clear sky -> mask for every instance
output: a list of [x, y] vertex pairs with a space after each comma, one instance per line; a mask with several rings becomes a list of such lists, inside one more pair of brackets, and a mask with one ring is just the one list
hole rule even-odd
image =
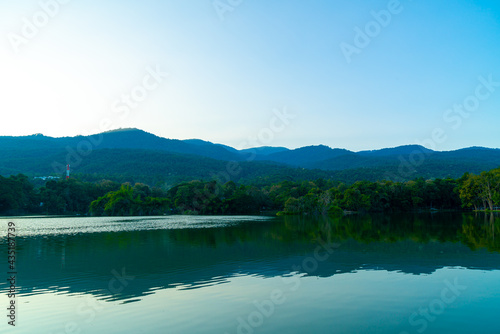
[[163, 137], [180, 139], [199, 138], [240, 148], [267, 145], [294, 148], [309, 145], [322, 144], [356, 151], [418, 143], [441, 151], [473, 146], [500, 147], [500, 3], [496, 0], [458, 0], [451, 2], [428, 0], [300, 0], [83, 0], [0, 0], [0, 107], [1, 111], [0, 135], [25, 135], [39, 133], [55, 137], [94, 133], [121, 127], [136, 127]]

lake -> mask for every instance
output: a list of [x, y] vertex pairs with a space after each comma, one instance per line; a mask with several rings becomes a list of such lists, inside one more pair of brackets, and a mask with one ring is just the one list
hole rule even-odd
[[[500, 216], [492, 214], [429, 213], [398, 215], [353, 215], [340, 218], [227, 216], [223, 217], [184, 216], [99, 218], [81, 217], [26, 217], [1, 219], [1, 257], [4, 276], [0, 284], [2, 317], [0, 332], [11, 333], [246, 333], [500, 333], [497, 317], [500, 307]], [[15, 275], [9, 275], [7, 235], [8, 222], [15, 224]], [[15, 306], [15, 328], [8, 324], [9, 306], [12, 300]], [[9, 298], [10, 276], [15, 278], [16, 297]]]

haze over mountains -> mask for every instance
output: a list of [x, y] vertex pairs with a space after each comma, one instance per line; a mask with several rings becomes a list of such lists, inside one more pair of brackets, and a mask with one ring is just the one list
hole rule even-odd
[[444, 152], [430, 150], [421, 146], [409, 145], [370, 151], [353, 152], [345, 149], [333, 148], [322, 145], [304, 147], [292, 150], [282, 147], [261, 147], [242, 150], [197, 139], [181, 140], [162, 138], [138, 129], [120, 129], [96, 135], [56, 138], [48, 137], [40, 134], [20, 137], [0, 137], [0, 174], [5, 176], [21, 173], [31, 176], [59, 176], [64, 172], [66, 164], [70, 164], [73, 173], [94, 179], [107, 178], [130, 182], [171, 183], [196, 179], [218, 179], [222, 181], [258, 182], [320, 178], [330, 178], [346, 182], [361, 180], [388, 180], [401, 181], [420, 177], [429, 178], [460, 177], [466, 172], [478, 173], [500, 166], [500, 150], [476, 147]]

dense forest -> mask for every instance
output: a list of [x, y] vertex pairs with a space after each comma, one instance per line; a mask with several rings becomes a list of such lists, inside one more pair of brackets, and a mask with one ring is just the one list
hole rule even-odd
[[407, 182], [384, 181], [360, 181], [350, 184], [330, 180], [320, 179], [313, 181], [283, 181], [260, 186], [240, 184], [230, 181], [225, 183], [197, 180], [181, 183], [169, 188], [152, 187], [143, 183], [130, 184], [104, 180], [96, 182], [86, 182], [75, 179], [50, 180], [40, 184], [35, 183], [26, 176], [21, 174], [7, 178], [0, 176], [0, 214], [7, 215], [33, 214], [114, 216], [179, 214], [259, 214], [263, 212], [277, 212], [284, 215], [303, 214], [339, 214], [343, 212], [401, 212], [431, 210], [457, 210], [461, 209], [494, 210], [500, 205], [500, 168], [478, 174], [465, 173], [460, 179], [428, 179], [418, 178]]

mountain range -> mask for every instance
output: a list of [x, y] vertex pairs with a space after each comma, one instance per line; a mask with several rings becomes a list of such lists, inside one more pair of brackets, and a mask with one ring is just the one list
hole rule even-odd
[[120, 129], [89, 136], [53, 138], [39, 134], [19, 137], [5, 136], [0, 137], [0, 175], [6, 176], [21, 173], [32, 177], [43, 176], [61, 176], [65, 171], [66, 164], [71, 164], [71, 171], [87, 179], [97, 180], [105, 178], [121, 181], [153, 183], [173, 183], [195, 179], [218, 179], [222, 181], [232, 181], [255, 183], [327, 178], [350, 183], [359, 180], [385, 180], [403, 181], [419, 177], [430, 178], [461, 177], [465, 172], [478, 173], [500, 166], [500, 149], [473, 147], [450, 151], [434, 151], [418, 145], [409, 145], [377, 150], [356, 152], [322, 145], [290, 149], [283, 147], [262, 147], [240, 150], [224, 145], [197, 139], [182, 140], [163, 138], [138, 129]]

